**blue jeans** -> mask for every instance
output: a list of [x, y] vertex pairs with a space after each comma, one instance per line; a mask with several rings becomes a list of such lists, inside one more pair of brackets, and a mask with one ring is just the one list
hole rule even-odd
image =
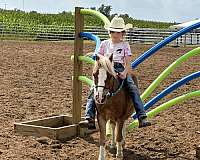
[[[132, 78], [128, 73], [125, 83], [129, 91], [130, 96], [135, 108], [136, 112], [137, 118], [145, 118], [147, 117], [145, 112], [144, 110], [144, 106], [142, 101], [140, 97], [139, 91]], [[95, 113], [96, 115], [95, 108], [95, 101], [93, 97], [93, 90], [91, 89], [89, 96], [87, 100], [86, 109], [86, 111], [85, 115], [86, 119], [89, 118], [95, 118]], [[123, 72], [124, 68], [122, 64], [118, 63], [116, 63], [115, 62], [114, 67], [117, 72]]]

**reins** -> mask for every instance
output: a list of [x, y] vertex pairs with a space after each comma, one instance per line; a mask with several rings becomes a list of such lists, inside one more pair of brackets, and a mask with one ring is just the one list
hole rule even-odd
[[112, 92], [110, 90], [107, 94], [107, 96], [111, 97], [116, 95], [120, 92], [123, 87], [125, 79], [123, 79], [123, 80], [119, 86], [116, 91]]

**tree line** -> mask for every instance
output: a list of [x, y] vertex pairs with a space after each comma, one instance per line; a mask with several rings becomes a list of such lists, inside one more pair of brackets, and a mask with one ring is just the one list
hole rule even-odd
[[[16, 9], [12, 10], [8, 10], [0, 9], [0, 22], [7, 23], [14, 23], [30, 25], [51, 25], [66, 26], [66, 25], [70, 26], [74, 26], [74, 14], [71, 12], [64, 11], [60, 13], [56, 14], [44, 14], [36, 12], [37, 11], [26, 12]], [[158, 22], [151, 21], [139, 20], [135, 19], [127, 14], [120, 14], [121, 17], [123, 17], [126, 23], [132, 23], [134, 27], [143, 28], [168, 28], [171, 24], [172, 23]], [[116, 14], [111, 14], [112, 7], [102, 4], [99, 8], [91, 7], [90, 9], [98, 10], [99, 11], [106, 16], [111, 20]], [[92, 16], [85, 16], [84, 21], [85, 19], [85, 25], [88, 26], [103, 26], [104, 25], [102, 21]]]

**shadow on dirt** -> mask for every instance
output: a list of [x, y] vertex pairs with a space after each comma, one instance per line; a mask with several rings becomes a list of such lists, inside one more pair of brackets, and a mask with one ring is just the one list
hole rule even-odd
[[[124, 156], [123, 160], [150, 160], [150, 157], [143, 155], [138, 154], [133, 151], [129, 149], [125, 148], [123, 151]], [[106, 148], [106, 149], [109, 151], [110, 155], [111, 153], [114, 158], [116, 154], [116, 149], [110, 149], [108, 145]]]
[[[150, 160], [151, 158], [145, 155], [141, 155], [137, 153], [136, 154], [133, 150], [125, 148], [123, 152], [124, 154], [124, 160]], [[99, 141], [98, 139], [94, 139], [92, 136], [88, 135], [87, 137], [83, 138], [83, 139], [89, 143], [94, 144], [98, 147], [99, 147]], [[108, 144], [107, 142], [106, 149], [112, 156], [114, 158], [116, 154], [116, 149], [110, 149], [109, 145]]]

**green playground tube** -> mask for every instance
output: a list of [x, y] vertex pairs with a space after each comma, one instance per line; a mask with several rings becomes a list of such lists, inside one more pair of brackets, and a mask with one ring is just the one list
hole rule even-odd
[[152, 83], [144, 92], [141, 96], [141, 99], [144, 101], [154, 90], [161, 82], [162, 81], [179, 65], [183, 62], [190, 58], [190, 57], [200, 54], [200, 47], [196, 48], [188, 52], [182, 56], [174, 62], [161, 73]]
[[89, 9], [81, 9], [80, 12], [82, 14], [87, 15], [85, 14], [92, 15], [93, 15], [101, 19], [104, 23], [105, 24], [110, 24], [110, 22], [108, 18], [104, 15], [98, 11]]
[[[186, 100], [190, 99], [194, 97], [200, 96], [200, 90], [196, 90], [198, 91], [191, 92], [181, 96], [175, 98], [163, 104], [148, 112], [147, 115], [148, 118], [151, 118], [155, 116], [160, 113], [160, 112], [165, 110], [176, 104], [180, 103]], [[127, 129], [129, 130], [137, 127], [138, 125], [138, 120], [134, 120], [131, 124], [130, 123]]]
[[[85, 76], [79, 76], [79, 80], [82, 82], [86, 83], [86, 84], [91, 86], [93, 84], [93, 80], [90, 79]], [[94, 60], [92, 58], [85, 56], [79, 56], [79, 60], [82, 61], [83, 61], [90, 64], [94, 64]], [[74, 56], [71, 56], [71, 60], [75, 59], [74, 58]]]
[[[82, 82], [86, 83], [86, 84], [91, 86], [93, 84], [93, 80], [90, 79], [85, 76], [79, 76], [79, 80]], [[95, 61], [91, 58], [86, 56], [79, 56], [79, 60], [82, 61], [83, 61], [90, 64], [94, 64]], [[72, 55], [71, 58], [72, 61], [74, 59], [74, 55]]]
[[[87, 56], [79, 56], [78, 60], [79, 59], [81, 61], [83, 61], [89, 64], [94, 64], [95, 61], [91, 58]], [[71, 58], [72, 62], [74, 58], [74, 55], [72, 55]]]
[[85, 83], [91, 86], [92, 86], [93, 82], [93, 81], [85, 76], [79, 76], [79, 78], [78, 78], [80, 81]]
[[90, 64], [94, 64], [95, 62], [93, 59], [87, 56], [79, 56], [79, 60], [82, 61], [83, 61]]

